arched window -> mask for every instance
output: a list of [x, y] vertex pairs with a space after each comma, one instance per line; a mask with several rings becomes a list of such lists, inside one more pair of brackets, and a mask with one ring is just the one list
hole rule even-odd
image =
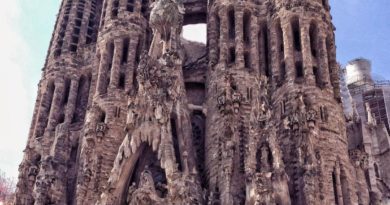
[[251, 68], [251, 63], [250, 54], [249, 52], [245, 52], [244, 55], [244, 65], [246, 69], [250, 70]]
[[276, 30], [277, 40], [279, 47], [278, 45], [279, 49], [278, 49], [280, 52], [280, 56], [284, 58], [284, 44], [283, 33], [281, 25], [279, 18], [276, 24]]
[[228, 12], [228, 25], [229, 39], [234, 40], [235, 38], [235, 15], [234, 8], [230, 8], [230, 10]]
[[236, 58], [235, 47], [230, 47], [229, 52], [228, 60], [228, 64], [232, 64], [235, 63]]
[[273, 159], [272, 153], [270, 148], [268, 144], [267, 143], [263, 143], [258, 149], [256, 153], [256, 172], [268, 172], [272, 169]]
[[310, 25], [309, 31], [310, 41], [311, 52], [313, 57], [317, 57], [318, 53], [318, 30], [317, 26], [313, 21]]
[[297, 61], [295, 65], [296, 73], [296, 77], [297, 79], [305, 77], [304, 76], [304, 72], [302, 62], [298, 61], [298, 63]]
[[220, 32], [221, 28], [220, 23], [220, 19], [218, 15], [215, 15], [216, 26], [215, 30], [216, 28], [216, 37], [215, 35], [216, 43], [215, 47], [216, 53], [216, 63], [220, 62], [219, 61], [220, 55], [219, 57], [220, 53], [220, 47], [219, 43], [220, 39]]
[[313, 74], [315, 78], [315, 82], [317, 86], [318, 87], [322, 86], [321, 85], [321, 81], [320, 74], [318, 67], [314, 66], [313, 67]]
[[379, 168], [378, 167], [377, 163], [374, 163], [374, 167], [375, 173], [376, 178], [380, 178]]
[[129, 46], [130, 39], [129, 38], [125, 38], [123, 42], [122, 56], [121, 61], [121, 65], [123, 65], [127, 63], [128, 62]]
[[65, 87], [64, 91], [64, 95], [62, 100], [62, 104], [60, 105], [65, 106], [68, 102], [70, 93], [70, 89], [71, 83], [70, 79], [65, 79], [65, 83], [64, 87]]
[[142, 44], [142, 40], [140, 35], [138, 39], [137, 46], [135, 56], [135, 61], [137, 65], [138, 65], [138, 64], [140, 61], [142, 50], [143, 45]]
[[266, 23], [263, 23], [261, 27], [260, 33], [259, 43], [261, 46], [260, 48], [261, 50], [260, 54], [261, 62], [259, 62], [265, 66], [263, 66], [264, 70], [264, 74], [268, 77], [272, 76], [271, 75], [270, 67], [269, 62], [269, 56], [268, 33], [268, 29]]
[[279, 84], [278, 82], [279, 86], [283, 85], [284, 82], [286, 77], [286, 69], [285, 62], [281, 62], [280, 69]]
[[298, 17], [294, 17], [291, 21], [292, 32], [293, 38], [293, 44], [296, 51], [301, 51], [301, 40], [300, 25]]
[[334, 194], [335, 204], [338, 205], [339, 205], [339, 194], [337, 188], [337, 180], [335, 170], [332, 173], [332, 181]]
[[251, 16], [250, 12], [245, 11], [247, 12], [244, 13], [243, 22], [243, 36], [244, 40], [243, 38], [245, 44], [250, 44], [250, 38], [251, 26], [250, 28], [251, 20]]
[[120, 73], [118, 84], [118, 88], [120, 89], [124, 89], [125, 87], [126, 81], [126, 77], [125, 73]]
[[99, 120], [98, 122], [101, 123], [106, 123], [107, 122], [107, 118], [106, 113], [107, 112], [103, 111], [100, 113]]

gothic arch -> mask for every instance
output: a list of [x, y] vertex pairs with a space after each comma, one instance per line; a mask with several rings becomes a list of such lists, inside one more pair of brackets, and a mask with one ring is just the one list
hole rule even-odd
[[[119, 167], [114, 166], [113, 172], [119, 172], [120, 174], [117, 179], [113, 181], [110, 178], [110, 181], [115, 182], [114, 186], [115, 190], [113, 198], [115, 200], [114, 204], [127, 204], [127, 201], [129, 189], [139, 186], [140, 179], [142, 171], [148, 170], [153, 177], [155, 183], [154, 184], [158, 196], [163, 198], [167, 194], [162, 185], [167, 184], [166, 174], [165, 170], [161, 164], [161, 161], [158, 156], [156, 151], [153, 151], [153, 148], [146, 142], [142, 142], [138, 147], [136, 151], [126, 158], [126, 151], [121, 147], [119, 152], [115, 163], [119, 163]], [[117, 168], [118, 170], [114, 170]]]
[[265, 143], [261, 143], [256, 152], [256, 172], [266, 172], [270, 171], [273, 167], [273, 161], [274, 161], [270, 145], [268, 144], [270, 143], [263, 142]]

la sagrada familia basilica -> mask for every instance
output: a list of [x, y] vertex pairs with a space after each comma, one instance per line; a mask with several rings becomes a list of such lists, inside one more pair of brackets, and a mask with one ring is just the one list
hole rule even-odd
[[[153, 2], [145, 0], [63, 0], [61, 5], [39, 85], [32, 123], [23, 161], [20, 166], [15, 205], [183, 205], [192, 204], [207, 205], [372, 205], [389, 203], [390, 192], [389, 137], [383, 124], [376, 122], [369, 106], [365, 107], [368, 120], [362, 121], [356, 112], [349, 116], [344, 114], [343, 103], [349, 96], [337, 62], [334, 29], [328, 0], [157, 0]], [[183, 25], [207, 23], [207, 45], [182, 39]], [[367, 139], [376, 139], [371, 145]]]

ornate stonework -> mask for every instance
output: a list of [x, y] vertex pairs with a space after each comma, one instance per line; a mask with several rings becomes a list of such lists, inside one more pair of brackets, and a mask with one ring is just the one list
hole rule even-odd
[[[20, 168], [15, 204], [27, 205], [68, 204], [131, 205], [181, 205], [185, 204], [236, 205], [312, 205], [333, 204], [342, 205], [379, 204], [390, 193], [386, 181], [378, 177], [381, 189], [374, 189], [365, 176], [370, 171], [370, 155], [363, 149], [351, 148], [347, 137], [357, 122], [347, 125], [342, 108], [339, 84], [339, 67], [336, 61], [333, 28], [327, 0], [249, 0], [245, 1], [223, 0], [159, 0], [152, 2], [145, 0], [63, 0], [41, 80], [25, 156]], [[207, 46], [181, 39], [182, 26], [195, 23], [208, 23]]]

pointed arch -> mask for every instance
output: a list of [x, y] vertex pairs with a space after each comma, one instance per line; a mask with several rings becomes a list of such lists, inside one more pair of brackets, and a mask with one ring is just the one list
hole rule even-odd
[[[141, 173], [147, 169], [152, 175], [157, 194], [160, 197], [165, 197], [168, 191], [164, 188], [167, 183], [166, 173], [157, 154], [149, 144], [149, 142], [142, 141], [134, 150], [125, 150], [129, 148], [121, 146], [117, 158], [116, 158], [113, 171], [119, 174], [115, 179], [109, 178], [115, 191], [109, 196], [116, 202], [113, 204], [125, 204], [128, 197], [129, 188], [132, 186], [138, 187], [139, 185]], [[125, 140], [125, 142], [130, 143], [129, 141]]]
[[256, 152], [256, 172], [267, 172], [271, 170], [273, 166], [273, 161], [274, 161], [271, 149], [269, 144], [267, 143], [262, 143], [259, 147]]

